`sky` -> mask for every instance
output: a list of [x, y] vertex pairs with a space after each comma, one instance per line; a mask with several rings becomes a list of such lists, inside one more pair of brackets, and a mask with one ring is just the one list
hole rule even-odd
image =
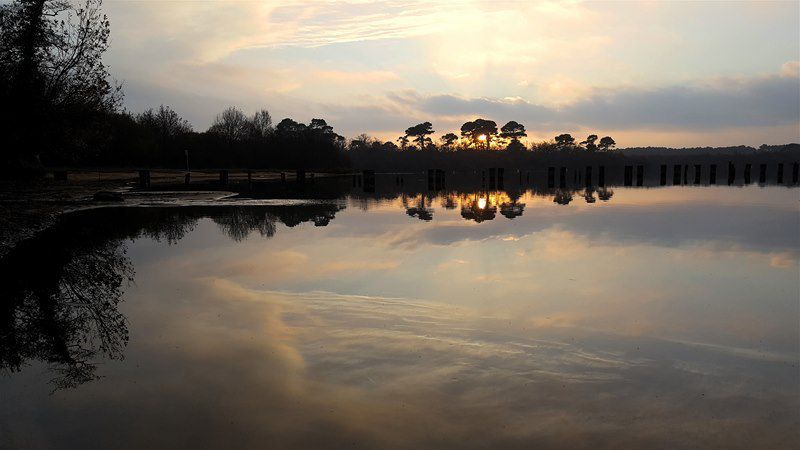
[[529, 141], [547, 140], [565, 131], [581, 138], [589, 134], [612, 135], [620, 146], [709, 146], [777, 144], [800, 141], [800, 2], [677, 2], [377, 1], [293, 2], [271, 1], [105, 1], [104, 8], [112, 24], [111, 46], [106, 58], [114, 78], [123, 83], [126, 109], [135, 113], [163, 104], [171, 106], [200, 132], [206, 129], [219, 111], [232, 104], [250, 113], [265, 107], [276, 122], [287, 116], [304, 123], [321, 117], [347, 138], [363, 133], [394, 141], [408, 126], [430, 120], [437, 138], [480, 116], [502, 124], [513, 119], [527, 126]]

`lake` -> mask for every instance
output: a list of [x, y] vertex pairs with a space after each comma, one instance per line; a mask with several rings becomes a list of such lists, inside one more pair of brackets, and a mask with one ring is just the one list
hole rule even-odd
[[18, 248], [1, 263], [5, 291], [0, 328], [0, 447], [9, 448], [678, 448], [796, 448], [800, 441], [800, 275], [800, 190], [779, 186], [715, 186], [619, 187], [583, 190], [398, 190], [369, 196], [355, 179], [353, 188], [325, 199], [266, 200], [238, 197], [211, 204], [91, 209], [65, 215], [56, 226]]

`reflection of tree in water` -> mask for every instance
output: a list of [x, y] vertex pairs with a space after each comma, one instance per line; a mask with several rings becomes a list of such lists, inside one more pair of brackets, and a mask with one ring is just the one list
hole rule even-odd
[[46, 363], [56, 375], [51, 381], [56, 389], [74, 387], [97, 378], [95, 358], [101, 356], [111, 359], [122, 358], [124, 349], [128, 341], [128, 331], [124, 317], [117, 308], [124, 288], [133, 278], [133, 270], [121, 240], [89, 237], [84, 230], [75, 230], [68, 243], [55, 239], [52, 232], [46, 238], [25, 243], [0, 261], [0, 276], [6, 296], [0, 310], [0, 370], [17, 373], [29, 360], [39, 360]]
[[497, 211], [497, 206], [490, 202], [488, 196], [476, 196], [478, 197], [463, 199], [461, 206], [461, 217], [467, 220], [473, 220], [480, 223], [481, 222], [494, 219]]
[[500, 204], [500, 211], [502, 215], [509, 219], [513, 219], [522, 215], [526, 205], [524, 203], [520, 203], [519, 200], [521, 197], [521, 193], [518, 191], [508, 191], [507, 194], [509, 200]]
[[587, 204], [588, 203], [595, 203], [597, 199], [595, 198], [594, 193], [595, 191], [593, 187], [587, 187], [584, 192], [583, 196]]
[[247, 238], [252, 231], [258, 231], [262, 237], [271, 237], [275, 235], [277, 217], [266, 211], [259, 211], [257, 212], [245, 207], [232, 207], [225, 214], [213, 217], [212, 219], [226, 235], [235, 241], [239, 242]]
[[613, 190], [603, 187], [598, 189], [598, 198], [603, 201], [609, 201], [612, 197], [614, 195], [614, 191]]
[[557, 190], [553, 199], [553, 202], [557, 203], [561, 205], [568, 205], [573, 199], [573, 194], [571, 191], [563, 190]]
[[406, 208], [406, 212], [408, 216], [415, 217], [421, 220], [427, 221], [431, 221], [433, 218], [433, 209], [426, 206], [426, 198], [424, 195], [420, 195], [416, 200], [413, 206], [409, 203], [407, 198], [403, 200], [405, 200]]
[[335, 218], [335, 214], [345, 207], [336, 204], [322, 203], [291, 206], [254, 207], [241, 206], [226, 208], [215, 208], [204, 213], [214, 221], [226, 235], [238, 243], [248, 237], [251, 232], [256, 231], [263, 237], [273, 237], [276, 232], [276, 223], [280, 222], [289, 227], [293, 227], [305, 222], [312, 222], [316, 226], [326, 226]]
[[255, 230], [265, 237], [273, 237], [277, 220], [291, 227], [303, 222], [312, 222], [318, 226], [325, 226], [342, 207], [335, 204], [313, 204], [296, 206], [240, 207], [126, 208], [85, 211], [68, 215], [56, 226], [36, 238], [23, 242], [0, 261], [0, 285], [3, 289], [3, 300], [0, 304], [0, 372], [16, 373], [32, 361], [42, 361], [57, 375], [51, 380], [56, 389], [75, 387], [97, 378], [97, 359], [122, 359], [128, 340], [128, 331], [125, 318], [118, 308], [125, 287], [133, 278], [133, 268], [125, 252], [124, 240], [142, 237], [174, 244], [195, 228], [199, 219], [209, 217], [232, 239], [239, 241]]

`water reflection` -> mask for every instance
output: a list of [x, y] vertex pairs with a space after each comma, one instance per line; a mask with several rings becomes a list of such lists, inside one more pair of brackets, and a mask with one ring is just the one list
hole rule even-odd
[[[298, 448], [321, 447], [393, 448], [722, 447], [792, 448], [799, 441], [797, 272], [800, 248], [795, 190], [749, 188], [616, 189], [583, 187], [536, 191], [512, 189], [506, 173], [506, 190], [480, 189], [382, 193], [380, 177], [368, 202], [358, 192], [334, 201], [278, 206], [139, 208], [87, 211], [67, 216], [60, 226], [2, 261], [2, 284], [13, 286], [0, 331], [4, 369], [15, 371], [0, 379], [0, 447], [29, 447], [34, 435], [42, 447], [173, 448], [177, 447]], [[82, 359], [93, 371], [60, 388], [106, 377], [72, 390], [41, 394], [40, 363], [69, 368]], [[56, 326], [45, 326], [40, 298], [58, 299]], [[70, 297], [73, 288], [93, 302]], [[126, 287], [135, 265], [136, 285]], [[555, 198], [571, 198], [566, 208]], [[77, 331], [53, 333], [73, 326]]]
[[113, 237], [102, 237], [81, 228], [61, 227], [36, 240], [25, 243], [0, 262], [0, 284], [4, 290], [0, 321], [0, 370], [17, 373], [30, 359], [46, 362], [54, 375], [51, 381], [56, 389], [74, 387], [98, 377], [95, 359], [99, 356], [111, 359], [122, 358], [128, 339], [127, 324], [118, 307], [124, 287], [133, 279], [133, 269], [120, 240]]
[[134, 269], [126, 253], [125, 241], [144, 237], [173, 246], [195, 229], [199, 220], [209, 217], [232, 241], [241, 242], [254, 231], [267, 238], [274, 236], [278, 222], [292, 228], [306, 221], [325, 227], [344, 206], [322, 203], [289, 207], [255, 207], [119, 209], [101, 221], [90, 220], [96, 212], [76, 213], [38, 238], [25, 242], [0, 261], [0, 286], [5, 287], [0, 320], [0, 370], [7, 372], [18, 372], [31, 361], [45, 362], [54, 376], [51, 381], [55, 389], [70, 388], [98, 379], [97, 359], [122, 359], [128, 340], [127, 322], [118, 307], [125, 289], [133, 279]]

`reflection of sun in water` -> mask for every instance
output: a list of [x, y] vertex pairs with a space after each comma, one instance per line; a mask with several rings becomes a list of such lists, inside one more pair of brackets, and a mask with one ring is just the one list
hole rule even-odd
[[478, 201], [478, 208], [481, 209], [485, 209], [487, 205], [487, 199], [485, 198], [479, 198]]
[[484, 134], [478, 136], [478, 140], [482, 141], [486, 141], [487, 140], [487, 136]]

